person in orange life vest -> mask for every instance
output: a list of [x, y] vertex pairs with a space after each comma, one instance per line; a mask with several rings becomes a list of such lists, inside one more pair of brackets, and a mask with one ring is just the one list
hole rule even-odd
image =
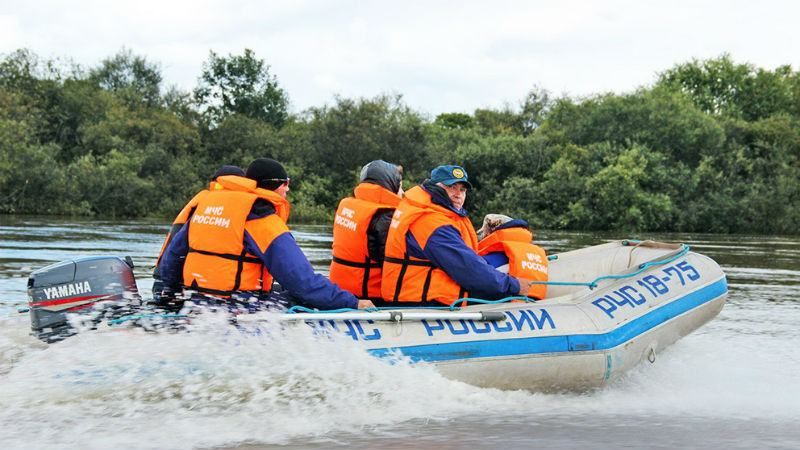
[[[479, 239], [478, 252], [487, 262], [501, 272], [508, 273], [513, 276], [536, 281], [548, 281], [548, 262], [544, 249], [531, 243], [533, 236], [526, 221], [519, 219], [513, 219], [507, 216], [494, 214], [489, 214], [484, 219], [483, 226], [477, 233]], [[546, 284], [532, 284], [526, 296], [540, 300], [545, 298], [547, 288]]]
[[464, 169], [458, 166], [447, 165], [435, 168], [431, 173], [431, 177], [408, 191], [395, 212], [387, 240], [383, 270], [382, 291], [384, 301], [389, 303], [402, 302], [409, 305], [449, 304], [459, 298], [469, 296], [488, 299], [493, 299], [526, 294], [529, 286], [525, 279], [522, 283], [512, 276], [497, 271], [477, 254], [477, 236], [466, 211], [463, 207], [467, 192], [472, 186]]
[[270, 292], [273, 277], [295, 302], [318, 309], [361, 308], [373, 307], [372, 301], [358, 299], [352, 294], [339, 288], [321, 275], [316, 273], [292, 236], [286, 224], [290, 208], [286, 196], [289, 190], [290, 179], [281, 164], [269, 158], [258, 158], [249, 165], [245, 177], [229, 176], [217, 179], [223, 186], [222, 190], [210, 192], [201, 199], [191, 220], [178, 231], [162, 257], [161, 272], [166, 289], [177, 290], [181, 288], [181, 279], [184, 288], [217, 298], [247, 299], [253, 297], [270, 303], [274, 292]]
[[232, 165], [221, 165], [214, 173], [211, 177], [208, 189], [201, 190], [186, 204], [175, 218], [169, 231], [163, 243], [160, 251], [152, 274], [154, 281], [152, 290], [156, 304], [161, 303], [160, 294], [163, 289], [163, 285], [160, 274], [159, 265], [164, 251], [171, 241], [174, 234], [187, 222], [194, 212], [200, 197], [210, 190], [219, 190], [223, 187], [216, 181], [218, 177], [231, 175], [244, 176], [245, 172], [242, 168]]
[[332, 260], [329, 277], [335, 284], [359, 297], [377, 300], [381, 298], [381, 280], [385, 243], [394, 210], [401, 200], [402, 188], [402, 167], [380, 160], [376, 160], [369, 163], [362, 168], [360, 175], [360, 184], [354, 189], [354, 196], [341, 200], [335, 216], [333, 231]]

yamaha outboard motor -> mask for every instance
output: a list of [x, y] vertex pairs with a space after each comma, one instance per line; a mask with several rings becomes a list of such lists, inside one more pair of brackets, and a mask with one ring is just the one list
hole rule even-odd
[[78, 332], [70, 325], [67, 314], [74, 313], [86, 314], [97, 322], [106, 317], [116, 316], [129, 313], [132, 306], [138, 306], [141, 302], [133, 272], [133, 263], [130, 257], [122, 258], [111, 256], [92, 256], [63, 261], [43, 268], [31, 273], [28, 282], [28, 294], [32, 334], [42, 340], [48, 342], [55, 342]]

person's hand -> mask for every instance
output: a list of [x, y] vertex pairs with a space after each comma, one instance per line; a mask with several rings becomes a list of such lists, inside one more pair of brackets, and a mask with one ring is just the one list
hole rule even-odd
[[184, 299], [179, 297], [179, 289], [164, 286], [160, 291], [154, 290], [153, 292], [154, 306], [157, 308], [163, 309], [169, 312], [177, 312], [181, 310], [184, 303]]
[[154, 301], [157, 306], [163, 306], [170, 302], [175, 300], [175, 292], [172, 288], [165, 286], [159, 281], [158, 284], [154, 283], [153, 292], [153, 297]]
[[520, 285], [520, 289], [518, 293], [519, 296], [527, 296], [531, 288], [531, 284], [530, 284], [533, 280], [528, 279], [524, 278], [517, 278], [518, 281]]
[[371, 300], [358, 300], [358, 309], [376, 308], [375, 307], [375, 306]]

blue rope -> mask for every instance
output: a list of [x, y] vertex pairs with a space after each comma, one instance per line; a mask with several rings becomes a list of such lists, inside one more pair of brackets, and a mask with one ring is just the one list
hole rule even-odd
[[[596, 278], [590, 282], [563, 282], [541, 281], [533, 281], [529, 284], [557, 285], [576, 286], [587, 286], [591, 289], [596, 288], [599, 281], [610, 279], [622, 279], [635, 276], [641, 273], [650, 267], [657, 265], [667, 264], [683, 256], [690, 251], [690, 247], [685, 244], [681, 244], [682, 249], [679, 253], [665, 260], [649, 262], [639, 265], [639, 270], [628, 274], [618, 275], [611, 275], [601, 276]], [[630, 240], [628, 241], [623, 241], [623, 245], [627, 245], [631, 242], [639, 242]]]
[[184, 318], [188, 316], [184, 314], [131, 314], [115, 319], [110, 320], [108, 324], [115, 325], [120, 324], [128, 321], [146, 318], [173, 319], [171, 318]]
[[[291, 314], [299, 312], [310, 313], [335, 313], [359, 311], [376, 311], [391, 310], [395, 311], [399, 309], [411, 309], [420, 308], [420, 306], [409, 306], [379, 307], [369, 308], [361, 310], [349, 308], [345, 308], [334, 310], [318, 310], [296, 305], [287, 310], [286, 314]], [[448, 306], [424, 306], [425, 309], [446, 310], [453, 311], [462, 309], [455, 305], [464, 301], [481, 304], [495, 304], [504, 303], [516, 300], [524, 300], [528, 302], [536, 301], [528, 297], [516, 296], [512, 296], [497, 300], [489, 300], [473, 298], [462, 298], [455, 301]]]
[[511, 296], [496, 300], [489, 300], [473, 298], [462, 298], [455, 301], [450, 304], [447, 308], [452, 311], [461, 308], [454, 306], [457, 304], [466, 301], [474, 303], [483, 304], [497, 304], [504, 303], [516, 300], [523, 300], [527, 302], [534, 302], [535, 300], [531, 298], [527, 297], [519, 296]]
[[[592, 289], [596, 288], [600, 281], [608, 279], [622, 279], [635, 276], [643, 272], [653, 266], [667, 264], [683, 256], [690, 251], [690, 247], [685, 244], [681, 244], [681, 251], [677, 254], [665, 260], [648, 262], [640, 265], [638, 270], [629, 274], [600, 276], [589, 282], [533, 281], [529, 284], [546, 285], [571, 286], [586, 286]], [[534, 302], [535, 300], [528, 297], [516, 296], [512, 296], [496, 300], [488, 300], [473, 298], [461, 298], [444, 307], [424, 307], [427, 309], [446, 309], [452, 311], [460, 309], [456, 304], [466, 301], [479, 304], [497, 304], [509, 302], [515, 300], [523, 300], [527, 302]], [[299, 312], [316, 313], [334, 313], [358, 311], [357, 309], [347, 308], [332, 310], [321, 311], [297, 305], [286, 310], [288, 314]], [[396, 310], [406, 308], [419, 308], [415, 306], [400, 306], [396, 307], [382, 307], [368, 308], [362, 311]], [[623, 246], [627, 246], [632, 244], [636, 245], [642, 241], [628, 239], [621, 242]], [[557, 259], [557, 255], [552, 255], [547, 259], [552, 260]]]
[[[418, 306], [407, 306], [385, 307], [375, 307], [363, 309], [344, 308], [333, 310], [321, 310], [313, 309], [298, 305], [295, 305], [287, 310], [285, 314], [291, 314], [300, 312], [305, 313], [336, 313], [349, 312], [366, 311], [371, 312], [387, 310], [395, 311], [401, 309], [421, 308]], [[447, 306], [424, 306], [425, 309], [436, 309], [440, 310], [451, 309]]]

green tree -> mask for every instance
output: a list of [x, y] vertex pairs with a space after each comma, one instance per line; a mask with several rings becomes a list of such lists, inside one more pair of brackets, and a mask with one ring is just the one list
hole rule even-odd
[[521, 103], [521, 110], [519, 116], [521, 133], [526, 136], [532, 133], [536, 130], [545, 122], [548, 115], [556, 103], [556, 101], [548, 91], [537, 85], [530, 90]]
[[434, 124], [449, 129], [466, 129], [471, 128], [474, 124], [473, 118], [470, 115], [462, 113], [442, 113], [437, 116], [434, 121]]
[[222, 58], [212, 51], [208, 60], [204, 65], [198, 86], [194, 91], [195, 99], [212, 124], [218, 124], [228, 116], [235, 113], [267, 122], [279, 128], [287, 121], [288, 96], [279, 85], [276, 77], [269, 72], [270, 67], [262, 60], [257, 58], [252, 50], [246, 48], [241, 56], [231, 55]]
[[593, 153], [584, 148], [569, 144], [552, 149], [557, 159], [545, 168], [545, 172], [539, 177], [530, 177], [523, 174], [514, 175], [503, 181], [502, 188], [488, 204], [488, 212], [503, 212], [517, 218], [525, 219], [535, 228], [577, 228], [575, 221], [569, 214], [571, 207], [586, 196], [586, 183], [588, 178], [597, 168], [598, 164], [593, 159]]
[[606, 229], [632, 231], [639, 230], [657, 230], [666, 228], [664, 222], [670, 215], [674, 206], [670, 197], [662, 192], [646, 189], [649, 173], [659, 170], [658, 164], [663, 162], [663, 159], [641, 147], [634, 147], [623, 152], [608, 162], [604, 168], [587, 179], [585, 197], [571, 204], [569, 214], [578, 227], [590, 229]]
[[333, 179], [331, 198], [322, 203], [334, 207], [343, 194], [353, 188], [354, 174], [365, 164], [371, 160], [380, 159], [399, 164], [412, 171], [418, 170], [424, 164], [426, 151], [423, 119], [403, 103], [400, 97], [381, 96], [374, 99], [362, 99], [356, 100], [337, 98], [335, 106], [310, 109], [308, 129], [311, 148], [303, 156], [305, 164], [315, 176], [320, 176]]
[[473, 113], [475, 125], [482, 133], [491, 135], [508, 134], [522, 134], [522, 122], [518, 114], [508, 107], [501, 110], [487, 109], [476, 109]]
[[775, 114], [796, 111], [800, 98], [796, 89], [798, 74], [792, 71], [790, 66], [782, 66], [773, 71], [757, 68], [750, 64], [736, 64], [727, 53], [718, 58], [705, 60], [696, 60], [675, 66], [660, 75], [658, 84], [687, 93], [697, 106], [706, 113], [744, 119], [750, 121], [762, 119]]
[[23, 95], [26, 100], [33, 103], [42, 103], [49, 85], [56, 84], [63, 78], [57, 62], [48, 60], [42, 60], [34, 53], [26, 49], [19, 49], [7, 55], [0, 62], [0, 87]]
[[130, 106], [143, 105], [147, 107], [153, 107], [161, 104], [160, 86], [162, 81], [162, 77], [159, 65], [147, 61], [144, 57], [134, 55], [129, 49], [123, 49], [115, 55], [102, 61], [100, 65], [89, 72], [89, 79], [104, 89], [111, 92], [120, 97]]
[[474, 205], [473, 209], [476, 215], [480, 216], [494, 211], [485, 208], [505, 187], [504, 183], [510, 178], [517, 177], [540, 179], [553, 162], [553, 152], [544, 139], [525, 138], [519, 135], [484, 136], [477, 140], [460, 145], [443, 163], [451, 164], [455, 163], [464, 166], [475, 189], [468, 197], [469, 204]]
[[208, 160], [210, 171], [222, 164], [234, 164], [245, 166], [254, 159], [258, 157], [275, 157], [275, 147], [277, 143], [276, 131], [270, 124], [239, 114], [234, 114], [226, 117], [218, 126], [207, 133], [204, 145], [205, 149], [204, 154]]
[[650, 90], [640, 90], [632, 94], [621, 96], [611, 94], [590, 98], [578, 104], [565, 99], [556, 103], [543, 130], [552, 141], [586, 146], [596, 143], [608, 142], [617, 147], [628, 147], [632, 144], [641, 144], [648, 148], [659, 151], [691, 166], [695, 166], [705, 154], [716, 152], [724, 141], [724, 132], [715, 119], [700, 111], [683, 94], [657, 88]]

